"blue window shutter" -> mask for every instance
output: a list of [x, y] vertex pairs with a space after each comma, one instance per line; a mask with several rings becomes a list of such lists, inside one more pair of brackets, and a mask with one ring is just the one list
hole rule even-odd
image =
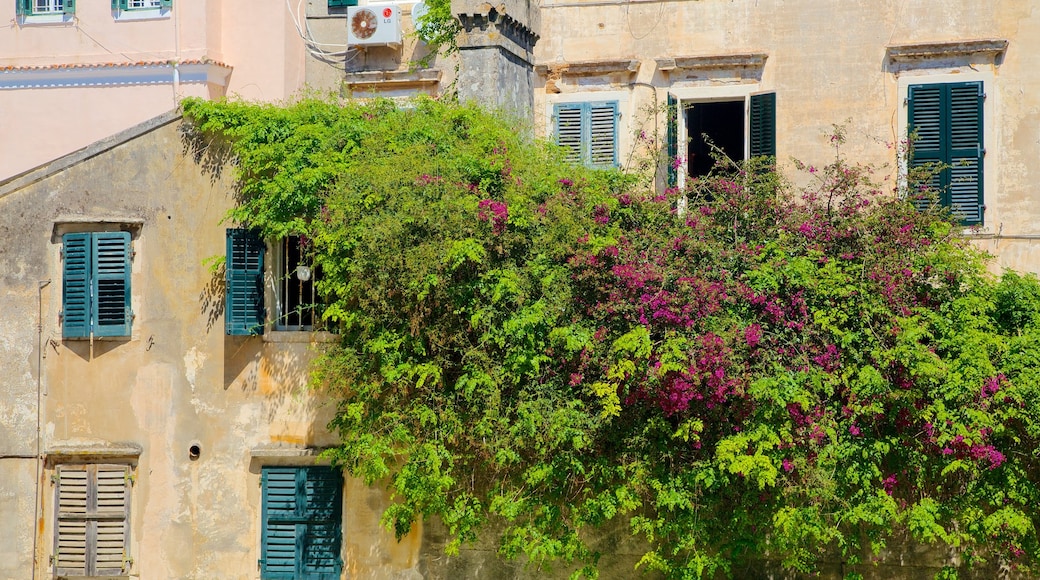
[[358, 0], [328, 0], [328, 8], [340, 7], [357, 6], [358, 4]]
[[64, 14], [71, 15], [75, 13], [75, 0], [64, 0], [63, 9]]
[[587, 110], [588, 120], [586, 124], [588, 128], [588, 166], [596, 168], [608, 168], [617, 166], [618, 102], [587, 103]]
[[160, 0], [160, 7], [164, 9], [170, 9], [172, 8], [173, 0]]
[[679, 102], [670, 92], [667, 96], [667, 106], [666, 111], [667, 119], [666, 123], [667, 183], [668, 188], [677, 186], [677, 170], [675, 164], [675, 160], [678, 154], [678, 123], [680, 119]]
[[585, 132], [583, 120], [583, 114], [584, 108], [582, 104], [555, 104], [554, 109], [554, 132], [557, 144], [566, 149], [565, 158], [570, 163], [581, 163], [583, 159], [582, 143]]
[[92, 269], [92, 282], [93, 304], [92, 313], [93, 335], [100, 337], [130, 336], [132, 315], [131, 308], [131, 285], [130, 234], [126, 232], [100, 232], [93, 234]]
[[263, 496], [262, 501], [261, 575], [263, 579], [279, 580], [283, 579], [338, 580], [342, 567], [341, 555], [342, 535], [342, 477], [339, 471], [325, 466], [306, 467], [264, 467], [262, 471]]
[[90, 281], [91, 273], [91, 233], [71, 233], [63, 235], [63, 288], [62, 321], [64, 338], [84, 338], [89, 336], [92, 310]]
[[763, 93], [750, 96], [749, 127], [749, 151], [751, 157], [765, 156], [776, 157], [776, 136], [775, 123], [776, 93]]
[[20, 16], [32, 15], [32, 0], [17, 0], [16, 7], [16, 14]]
[[952, 212], [964, 225], [974, 225], [981, 224], [983, 220], [983, 99], [982, 82], [954, 83], [949, 85], [949, 163], [950, 167], [949, 202]]
[[226, 333], [230, 335], [254, 335], [263, 333], [264, 323], [263, 294], [263, 261], [265, 246], [256, 231], [243, 229], [227, 229], [226, 277], [226, 308], [225, 313]]
[[[963, 225], [977, 225], [983, 223], [983, 87], [981, 82], [914, 85], [909, 87], [908, 109], [909, 131], [915, 138], [912, 147], [911, 167], [941, 165], [942, 169], [933, 175], [930, 185], [938, 194], [936, 201], [951, 210]], [[915, 204], [920, 210], [928, 206], [929, 199], [915, 199]]]

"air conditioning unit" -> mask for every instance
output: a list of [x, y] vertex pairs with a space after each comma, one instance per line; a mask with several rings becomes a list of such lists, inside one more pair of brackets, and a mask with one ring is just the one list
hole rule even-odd
[[399, 5], [368, 5], [348, 7], [347, 16], [347, 46], [375, 46], [400, 45], [402, 40], [401, 14]]

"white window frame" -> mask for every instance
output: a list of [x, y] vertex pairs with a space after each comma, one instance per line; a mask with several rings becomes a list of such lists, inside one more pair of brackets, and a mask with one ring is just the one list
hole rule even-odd
[[[321, 327], [319, 314], [314, 309], [301, 311], [301, 324], [289, 324], [285, 323], [288, 315], [286, 293], [290, 290], [289, 286], [299, 278], [295, 267], [293, 272], [286, 271], [289, 267], [286, 256], [286, 246], [290, 239], [298, 239], [298, 236], [288, 236], [271, 242], [268, 255], [272, 256], [271, 265], [271, 287], [273, 294], [275, 307], [271, 328], [275, 331], [312, 331]], [[313, 283], [316, 279], [318, 273], [315, 267], [311, 265], [310, 277], [311, 283], [312, 304], [321, 304]], [[308, 316], [312, 324], [302, 324]]]
[[23, 25], [44, 24], [60, 24], [69, 22], [74, 18], [73, 14], [66, 14], [64, 11], [66, 0], [44, 0], [49, 7], [45, 10], [38, 10], [38, 3], [42, 0], [32, 0], [31, 5], [32, 6], [31, 13], [21, 16], [19, 23]]
[[[124, 10], [118, 9], [113, 12], [115, 21], [129, 21], [159, 19], [167, 19], [171, 17], [172, 8], [164, 8], [159, 4], [159, 0], [128, 0], [128, 8]], [[136, 1], [143, 5], [135, 7], [129, 4]]]
[[632, 117], [630, 112], [631, 104], [631, 91], [588, 91], [577, 93], [563, 93], [547, 95], [545, 106], [545, 135], [555, 139], [555, 132], [554, 111], [556, 105], [593, 103], [598, 102], [616, 102], [617, 107], [616, 148], [617, 167], [625, 167], [628, 154], [631, 150], [630, 135], [632, 127], [628, 121]]
[[[983, 234], [991, 231], [991, 225], [1013, 220], [1011, 215], [1004, 214], [997, 200], [997, 169], [1000, 163], [1001, 151], [992, 145], [999, 142], [998, 135], [1000, 120], [998, 116], [1000, 93], [996, 90], [997, 80], [992, 71], [975, 71], [963, 66], [957, 73], [939, 73], [932, 69], [924, 68], [901, 71], [897, 77], [898, 110], [896, 134], [900, 136], [900, 143], [907, 143], [909, 122], [909, 89], [910, 85], [981, 82], [986, 96], [983, 102], [983, 175], [982, 186], [983, 212], [983, 225], [966, 227], [964, 233], [976, 231]], [[908, 169], [908, 151], [898, 151], [898, 185], [901, 196], [906, 194]]]
[[743, 101], [744, 106], [743, 139], [743, 159], [750, 159], [750, 103], [752, 95], [763, 92], [758, 82], [746, 84], [711, 87], [681, 87], [668, 89], [668, 93], [674, 97], [677, 103], [676, 117], [672, 119], [676, 124], [676, 156], [684, 161], [676, 168], [676, 185], [681, 192], [685, 186], [688, 175], [688, 133], [686, 121], [686, 110], [689, 106], [709, 102], [732, 102]]

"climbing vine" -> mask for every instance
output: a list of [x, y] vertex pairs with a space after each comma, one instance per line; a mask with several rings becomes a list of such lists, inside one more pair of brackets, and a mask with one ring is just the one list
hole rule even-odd
[[632, 534], [645, 549], [638, 566], [674, 578], [712, 578], [761, 559], [779, 560], [789, 569], [810, 572], [824, 559], [839, 558], [851, 569], [901, 535], [957, 550], [966, 566], [1006, 563], [1025, 570], [1036, 562], [1040, 471], [1040, 285], [1032, 275], [989, 275], [986, 256], [966, 243], [946, 214], [919, 210], [876, 185], [871, 169], [838, 158], [826, 167], [799, 165], [806, 186], [792, 187], [762, 159], [691, 181], [685, 190], [655, 191], [636, 175], [569, 166], [553, 145], [526, 139], [513, 123], [473, 108], [423, 99], [404, 109], [386, 101], [338, 103], [306, 100], [286, 107], [186, 100], [183, 110], [197, 132], [234, 152], [242, 198], [229, 217], [273, 235], [305, 234], [323, 274], [326, 322], [340, 330], [340, 342], [317, 360], [312, 381], [337, 397], [338, 413], [331, 425], [343, 442], [329, 455], [349, 473], [394, 492], [383, 522], [401, 535], [417, 520], [436, 517], [448, 527], [451, 550], [493, 532], [503, 557], [525, 556], [534, 567], [558, 563], [593, 577], [600, 554], [593, 530]]

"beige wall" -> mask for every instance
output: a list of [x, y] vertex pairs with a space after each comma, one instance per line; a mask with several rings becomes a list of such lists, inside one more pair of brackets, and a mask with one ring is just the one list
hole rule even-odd
[[[1003, 235], [1006, 241], [995, 240], [986, 247], [1003, 248], [997, 264], [1040, 272], [1028, 239], [1008, 237], [1040, 234], [1040, 210], [1034, 184], [1040, 183], [1040, 78], [1030, 61], [1040, 48], [1040, 4], [1020, 0], [927, 2], [886, 0], [702, 0], [695, 2], [619, 2], [612, 0], [549, 0], [542, 3], [541, 38], [535, 48], [537, 64], [565, 69], [558, 79], [543, 71], [536, 83], [535, 128], [547, 135], [551, 126], [552, 103], [578, 100], [617, 99], [621, 108], [620, 159], [627, 163], [639, 130], [663, 130], [663, 118], [651, 119], [646, 112], [655, 102], [662, 105], [668, 92], [695, 100], [764, 91], [777, 92], [777, 153], [782, 167], [791, 172], [791, 157], [819, 166], [834, 156], [826, 135], [836, 123], [846, 127], [849, 141], [843, 150], [849, 159], [879, 165], [890, 190], [898, 177], [897, 143], [906, 136], [906, 85], [915, 82], [983, 80], [987, 94], [985, 109], [985, 226], [978, 235], [986, 239]], [[994, 60], [992, 55], [964, 55], [900, 64], [888, 61], [888, 46], [932, 42], [953, 42], [997, 38], [1009, 41], [1007, 50]], [[765, 65], [754, 70], [724, 67], [679, 73], [660, 69], [657, 59], [690, 56], [717, 56], [754, 52], [766, 56]], [[638, 70], [572, 74], [565, 70], [574, 63], [612, 61], [638, 62]]]

